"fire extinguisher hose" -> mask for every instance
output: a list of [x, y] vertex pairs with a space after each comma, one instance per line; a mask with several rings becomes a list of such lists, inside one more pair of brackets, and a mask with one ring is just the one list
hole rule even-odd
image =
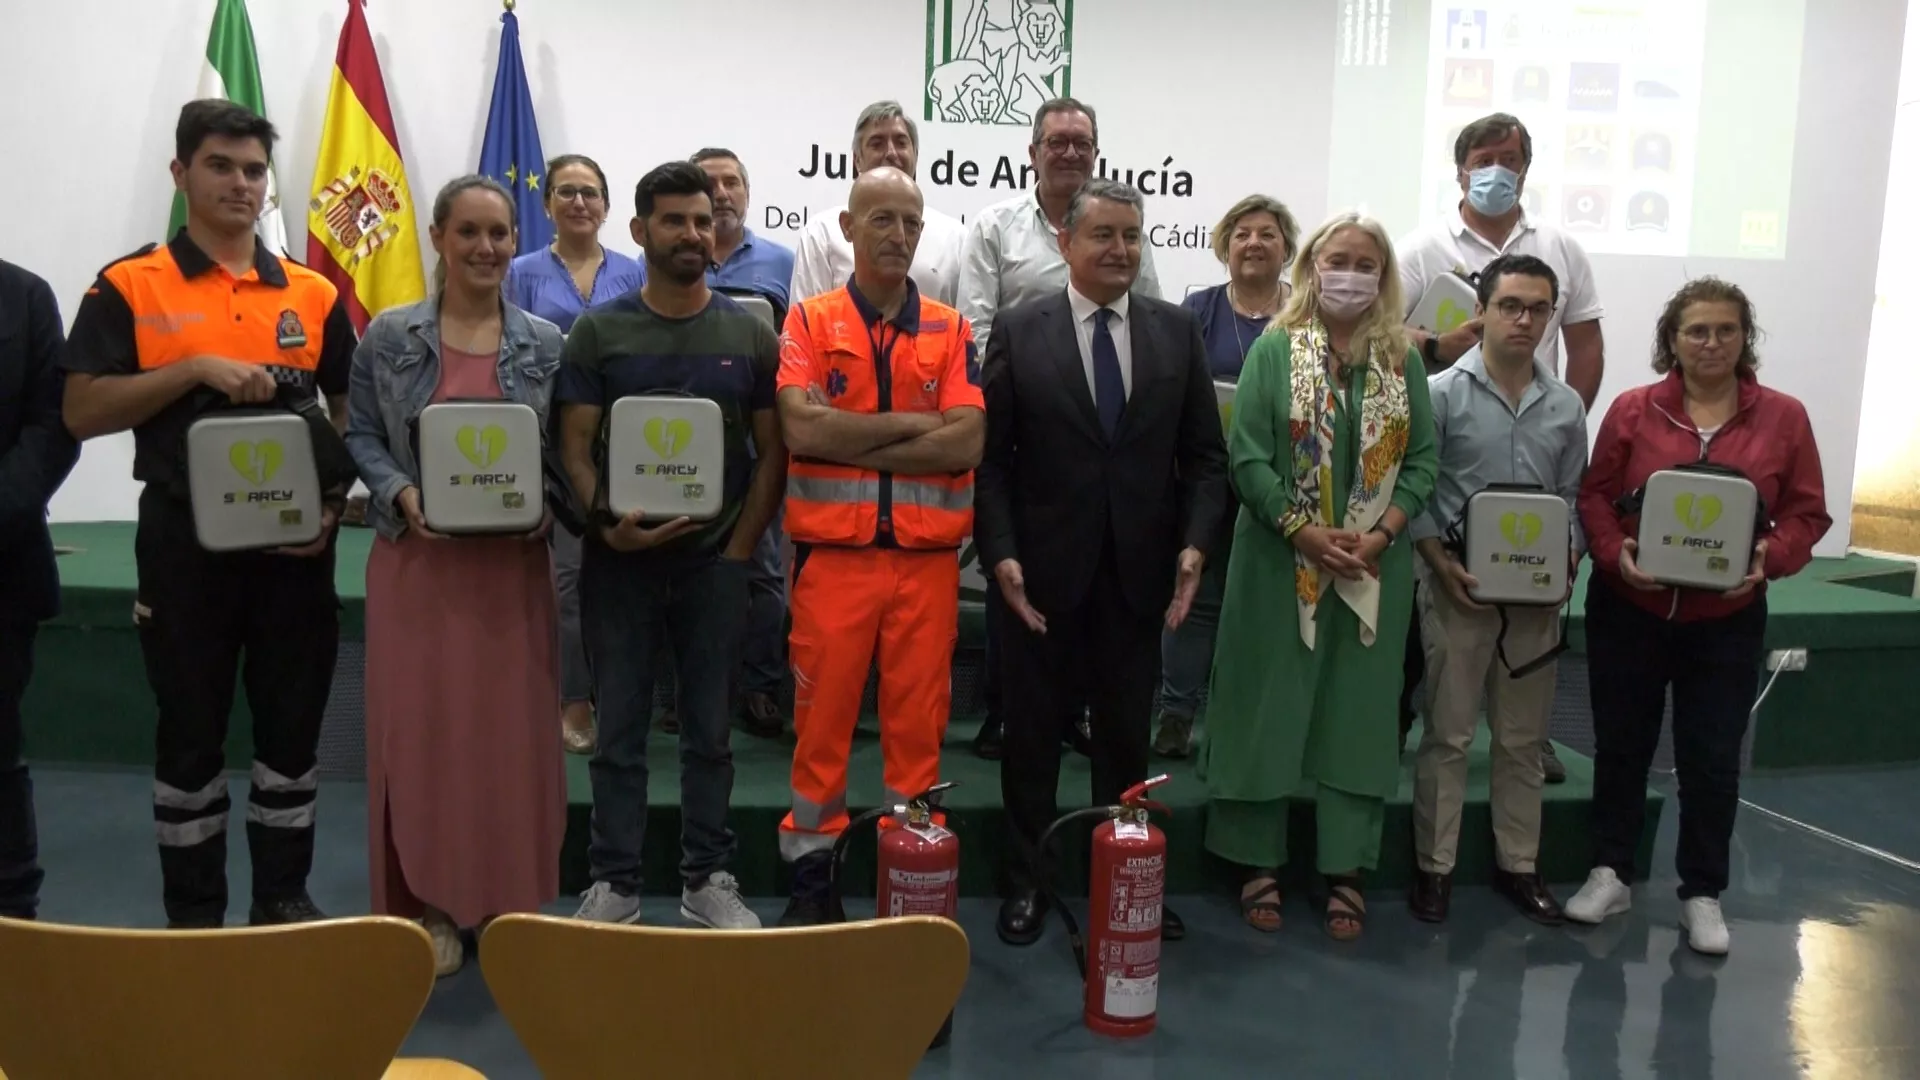
[[898, 806], [882, 806], [868, 811], [853, 819], [845, 830], [835, 839], [829, 864], [829, 910], [832, 922], [846, 922], [842, 899], [841, 876], [850, 839], [855, 834], [863, 830], [865, 826], [899, 810]]
[[1051, 846], [1053, 838], [1066, 825], [1082, 819], [1105, 819], [1113, 813], [1115, 807], [1101, 806], [1073, 811], [1056, 820], [1043, 832], [1037, 845], [1035, 874], [1039, 888], [1053, 909], [1058, 912], [1066, 927], [1072, 951], [1072, 960], [1083, 980], [1087, 969], [1086, 944], [1079, 924], [1057, 893], [1051, 879]]

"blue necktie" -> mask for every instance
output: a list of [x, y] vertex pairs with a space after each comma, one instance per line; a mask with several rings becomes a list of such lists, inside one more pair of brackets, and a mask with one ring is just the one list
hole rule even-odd
[[1117, 350], [1109, 329], [1109, 322], [1115, 313], [1104, 307], [1096, 311], [1092, 347], [1094, 394], [1097, 412], [1106, 435], [1110, 438], [1114, 435], [1123, 412], [1125, 403], [1125, 389]]

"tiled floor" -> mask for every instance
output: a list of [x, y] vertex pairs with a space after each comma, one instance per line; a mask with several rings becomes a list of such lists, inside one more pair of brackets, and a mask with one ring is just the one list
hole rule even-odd
[[[1696, 958], [1679, 941], [1671, 867], [1675, 814], [1665, 815], [1655, 881], [1640, 890], [1632, 913], [1596, 930], [1550, 931], [1518, 919], [1483, 889], [1462, 889], [1450, 924], [1438, 930], [1411, 921], [1398, 895], [1377, 894], [1374, 920], [1360, 944], [1341, 947], [1324, 938], [1302, 900], [1289, 899], [1287, 928], [1272, 938], [1245, 929], [1225, 896], [1176, 897], [1191, 934], [1165, 956], [1159, 1033], [1128, 1045], [1092, 1037], [1079, 1023], [1079, 988], [1058, 929], [1031, 950], [1005, 948], [992, 934], [993, 905], [968, 901], [961, 917], [974, 943], [974, 964], [951, 1046], [930, 1056], [917, 1075], [926, 1077], [1173, 1078], [1288, 1077], [1631, 1078], [1915, 1077], [1920, 1068], [1920, 873], [1761, 813], [1745, 811], [1736, 832], [1732, 889], [1724, 901], [1734, 935], [1734, 954], [1723, 962]], [[159, 922], [157, 864], [145, 811], [150, 783], [143, 775], [44, 770], [36, 775], [47, 881], [43, 917], [70, 922], [151, 927]], [[1748, 798], [1793, 819], [1907, 858], [1920, 858], [1920, 769], [1752, 779]], [[535, 1075], [473, 966], [442, 983], [407, 1046], [407, 1053], [458, 1058], [501, 1080]], [[324, 788], [314, 898], [336, 914], [367, 910], [363, 788], [337, 782]], [[770, 919], [782, 905], [769, 898], [754, 905]], [[664, 900], [649, 911], [671, 917]]]

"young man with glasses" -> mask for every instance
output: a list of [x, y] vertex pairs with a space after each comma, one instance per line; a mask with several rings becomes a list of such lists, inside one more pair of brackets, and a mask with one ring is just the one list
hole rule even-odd
[[[1542, 757], [1556, 683], [1553, 663], [1518, 677], [1502, 661], [1509, 656], [1522, 665], [1549, 652], [1559, 641], [1559, 608], [1509, 606], [1504, 614], [1471, 599], [1478, 582], [1442, 538], [1475, 493], [1493, 484], [1533, 484], [1564, 498], [1571, 517], [1588, 456], [1585, 409], [1577, 393], [1554, 375], [1535, 353], [1561, 299], [1556, 274], [1544, 261], [1529, 255], [1502, 255], [1481, 273], [1476, 310], [1485, 340], [1428, 381], [1441, 468], [1427, 511], [1408, 526], [1421, 556], [1418, 604], [1428, 688], [1425, 730], [1418, 751], [1414, 802], [1417, 875], [1408, 901], [1416, 918], [1438, 923], [1447, 917], [1468, 771], [1467, 759], [1484, 699], [1492, 739], [1491, 806], [1496, 855], [1495, 889], [1529, 918], [1548, 925], [1560, 923], [1563, 913], [1536, 870], [1544, 774]], [[1582, 542], [1575, 524], [1569, 564], [1576, 562]]]

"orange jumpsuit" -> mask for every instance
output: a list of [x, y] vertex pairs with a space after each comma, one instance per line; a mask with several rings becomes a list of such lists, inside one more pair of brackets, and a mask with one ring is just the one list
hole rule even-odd
[[[877, 650], [885, 804], [901, 802], [938, 782], [939, 756], [950, 709], [952, 652], [957, 638], [959, 551], [972, 529], [973, 473], [899, 475], [795, 455], [790, 460], [784, 524], [795, 545], [792, 574], [790, 660], [795, 683], [794, 721], [797, 738], [791, 773], [791, 811], [780, 825], [780, 853], [789, 862], [829, 849], [849, 822], [846, 799], [848, 757], [869, 672]], [[939, 412], [965, 407], [985, 409], [971, 329], [954, 309], [919, 295], [911, 286], [899, 314], [888, 321], [849, 285], [793, 305], [786, 322], [777, 387], [817, 390], [834, 408], [869, 414], [891, 411]]]

